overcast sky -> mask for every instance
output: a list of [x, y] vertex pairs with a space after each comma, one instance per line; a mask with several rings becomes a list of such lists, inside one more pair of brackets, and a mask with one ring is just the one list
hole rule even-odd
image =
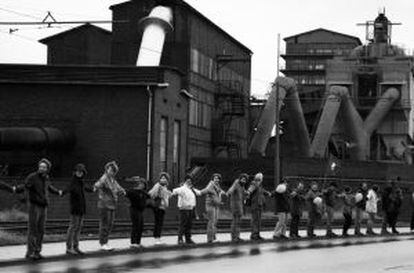
[[[287, 1], [271, 0], [185, 0], [190, 4], [253, 51], [252, 78], [252, 94], [264, 94], [267, 90], [269, 83], [274, 80], [276, 74], [277, 46], [277, 36], [279, 32], [282, 38], [295, 34], [321, 27], [359, 37], [364, 43], [365, 37], [365, 29], [355, 24], [375, 19], [379, 10], [385, 7], [387, 17], [394, 22], [401, 22], [403, 26], [394, 26], [393, 31], [393, 42], [409, 49], [414, 48], [414, 16], [414, 0], [349, 0], [345, 1], [323, 0], [291, 0]], [[0, 0], [0, 21], [38, 21], [43, 19], [49, 10], [57, 20], [112, 19], [108, 6], [125, 1], [113, 0]], [[0, 63], [46, 63], [46, 46], [39, 44], [37, 40], [68, 29], [75, 26], [63, 26], [59, 28], [47, 28], [35, 26], [18, 27], [19, 30], [10, 35], [9, 28], [18, 28], [15, 26], [0, 26]], [[110, 29], [110, 25], [101, 26]], [[282, 39], [282, 51], [285, 46]]]

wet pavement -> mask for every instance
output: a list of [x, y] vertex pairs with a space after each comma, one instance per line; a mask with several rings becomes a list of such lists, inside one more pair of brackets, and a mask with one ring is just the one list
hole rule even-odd
[[[158, 251], [151, 247], [142, 252], [135, 252], [129, 251], [125, 253], [115, 252], [109, 256], [87, 256], [81, 259], [61, 260], [45, 260], [39, 263], [26, 263], [0, 267], [0, 272], [25, 272], [29, 273], [52, 272], [78, 273], [82, 272], [95, 273], [136, 272], [178, 272], [182, 273], [223, 272], [252, 272], [256, 273], [273, 271], [274, 272], [365, 272], [414, 272], [414, 236], [406, 235], [402, 236], [337, 238], [333, 239], [272, 242], [268, 241], [260, 244], [230, 245], [215, 245], [210, 247], [182, 248]], [[195, 240], [204, 242], [205, 236], [195, 236]], [[220, 239], [228, 239], [228, 234], [219, 234]], [[117, 240], [112, 243], [127, 243], [121, 240]], [[271, 232], [262, 234], [271, 238]], [[82, 242], [86, 244], [93, 244], [96, 242]], [[172, 240], [176, 238], [166, 238], [166, 241]], [[246, 232], [243, 237], [249, 236]]]

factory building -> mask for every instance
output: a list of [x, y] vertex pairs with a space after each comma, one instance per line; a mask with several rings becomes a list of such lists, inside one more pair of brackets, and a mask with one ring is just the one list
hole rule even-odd
[[[252, 52], [246, 47], [195, 9], [182, 0], [167, 1], [173, 8], [173, 31], [167, 35], [161, 64], [176, 67], [184, 73], [183, 86], [192, 96], [189, 108], [188, 157], [218, 157], [237, 158], [246, 157], [249, 138], [249, 107], [251, 68], [251, 58]], [[111, 65], [135, 65], [141, 38], [138, 22], [160, 1], [146, 0], [140, 1], [130, 1], [111, 6], [114, 21], [128, 21], [128, 23], [113, 23], [113, 35], [111, 59]]]
[[337, 56], [347, 56], [353, 49], [362, 44], [359, 38], [345, 34], [322, 28], [316, 29], [284, 38], [286, 51], [281, 55], [285, 62], [285, 68], [281, 70], [284, 75], [293, 79], [297, 82], [299, 94], [301, 100], [306, 122], [310, 133], [314, 130], [322, 103], [325, 92], [326, 78], [326, 71], [327, 61], [332, 59]]
[[[82, 162], [87, 163], [91, 177], [99, 176], [105, 161], [114, 159], [120, 162], [122, 178], [133, 175], [156, 178], [161, 170], [170, 172], [176, 184], [182, 179], [194, 157], [212, 157], [237, 158], [246, 157], [249, 137], [249, 123], [250, 69], [251, 51], [192, 7], [180, 0], [174, 0], [167, 3], [156, 1], [130, 1], [110, 7], [115, 21], [111, 32], [88, 24], [39, 40], [48, 47], [48, 66], [14, 65], [0, 65], [0, 93], [2, 97], [2, 118], [0, 122], [1, 145], [0, 152], [1, 165], [7, 168], [5, 174], [18, 176], [28, 172], [39, 157], [48, 156], [55, 162], [54, 177], [70, 176], [73, 163]], [[167, 4], [173, 11], [172, 31], [167, 34], [159, 67], [137, 67], [137, 58], [143, 32], [141, 22], [158, 4]]]

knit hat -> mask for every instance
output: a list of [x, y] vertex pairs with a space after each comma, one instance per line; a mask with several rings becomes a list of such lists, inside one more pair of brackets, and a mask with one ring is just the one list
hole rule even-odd
[[240, 180], [244, 178], [245, 178], [247, 182], [249, 179], [249, 175], [246, 173], [242, 173], [240, 174], [238, 179]]
[[254, 180], [258, 181], [262, 181], [263, 179], [263, 174], [259, 172], [259, 173], [256, 174], [254, 178]]
[[79, 171], [83, 172], [84, 176], [85, 175], [87, 174], [87, 170], [85, 165], [81, 163], [79, 163], [75, 165], [74, 171], [77, 172], [75, 171]]
[[42, 158], [39, 162], [38, 165], [42, 164], [43, 163], [47, 165], [48, 170], [50, 170], [52, 166], [51, 162], [47, 159], [46, 158]]
[[159, 179], [160, 179], [164, 176], [168, 181], [169, 183], [170, 179], [170, 175], [166, 172], [161, 172], [159, 175]]
[[110, 161], [112, 162], [108, 162], [107, 165], [106, 163], [104, 168], [106, 172], [107, 169], [108, 171], [108, 168], [112, 167], [114, 170], [116, 174], [119, 170], [119, 167], [116, 162], [117, 161]]
[[217, 173], [215, 173], [211, 176], [211, 180], [214, 180], [214, 177], [218, 177], [221, 182], [222, 178], [221, 174]]
[[134, 176], [129, 178], [128, 177], [127, 181], [132, 182], [137, 186], [137, 185], [142, 184], [143, 184], [145, 189], [147, 188], [147, 182], [145, 178], [138, 176]]

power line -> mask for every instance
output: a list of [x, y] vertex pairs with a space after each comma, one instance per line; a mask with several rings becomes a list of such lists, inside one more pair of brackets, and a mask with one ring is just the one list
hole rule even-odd
[[100, 24], [121, 23], [127, 23], [130, 21], [128, 20], [82, 20], [80, 21], [47, 21], [41, 22], [43, 21], [36, 22], [34, 21], [30, 22], [14, 21], [4, 22], [0, 22], [0, 25], [49, 25], [78, 24], [87, 24], [85, 23], [94, 24]]
[[41, 18], [28, 14], [12, 10], [1, 7], [0, 6], [0, 10], [3, 11], [17, 15], [24, 17], [30, 18], [33, 19], [41, 19]]

